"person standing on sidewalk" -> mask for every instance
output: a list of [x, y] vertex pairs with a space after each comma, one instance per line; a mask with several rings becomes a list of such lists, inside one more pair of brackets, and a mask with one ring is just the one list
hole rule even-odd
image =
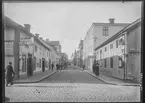
[[94, 58], [93, 68], [92, 66], [93, 70], [93, 73], [96, 74], [97, 69], [96, 64], [96, 60]]
[[85, 68], [85, 65], [83, 65], [83, 72]]
[[57, 72], [59, 69], [59, 64], [57, 62], [56, 66]]
[[52, 63], [51, 67], [52, 65], [52, 72], [53, 70], [54, 64]]
[[6, 85], [7, 87], [10, 82], [12, 86], [13, 84], [13, 77], [15, 74], [13, 70], [12, 63], [10, 61], [9, 64], [7, 67], [6, 80]]
[[98, 77], [99, 75], [99, 63], [97, 61], [96, 65], [96, 69], [97, 67], [96, 71], [97, 69], [96, 74]]

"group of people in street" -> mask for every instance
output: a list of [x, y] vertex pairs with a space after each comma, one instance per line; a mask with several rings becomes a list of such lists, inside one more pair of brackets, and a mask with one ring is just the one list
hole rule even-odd
[[[66, 69], [67, 68], [67, 64], [66, 63], [62, 64], [61, 62], [61, 64], [57, 63], [56, 65], [56, 69], [59, 70]], [[51, 65], [52, 71], [53, 71], [54, 66], [53, 62]]]
[[[94, 74], [98, 76], [99, 74], [99, 64], [94, 58], [94, 62], [92, 67], [93, 71]], [[83, 71], [85, 69], [85, 65], [83, 65]]]

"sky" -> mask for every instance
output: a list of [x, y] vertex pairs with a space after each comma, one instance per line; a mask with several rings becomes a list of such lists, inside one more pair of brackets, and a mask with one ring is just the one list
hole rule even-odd
[[5, 2], [4, 5], [4, 14], [16, 22], [22, 25], [25, 24], [30, 24], [31, 26], [31, 31], [33, 34], [37, 33], [41, 34], [39, 35], [45, 39], [47, 38], [52, 41], [60, 41], [60, 43], [62, 47], [62, 52], [64, 52], [68, 55], [69, 59], [74, 51], [74, 50], [78, 50], [78, 47], [80, 40], [85, 38], [87, 32], [92, 24], [92, 23], [97, 22], [104, 22], [109, 23], [108, 19], [111, 18], [115, 18], [115, 23], [130, 23], [141, 17], [141, 2], [123, 2], [125, 3], [119, 2], [18, 2], [20, 3], [14, 2]]

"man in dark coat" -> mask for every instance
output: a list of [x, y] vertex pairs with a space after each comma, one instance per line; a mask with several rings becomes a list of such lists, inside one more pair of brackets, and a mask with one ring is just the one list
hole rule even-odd
[[93, 73], [97, 74], [96, 73], [96, 68], [97, 70], [96, 65], [96, 60], [94, 60], [93, 67]]
[[7, 87], [10, 82], [12, 86], [13, 82], [13, 78], [12, 74], [15, 75], [14, 71], [13, 70], [12, 63], [10, 61], [9, 64], [7, 67], [6, 79], [7, 81], [6, 80], [6, 85]]
[[99, 66], [98, 61], [97, 63], [95, 59], [94, 61], [93, 68], [93, 72], [97, 75], [99, 75]]
[[59, 69], [59, 64], [57, 62], [56, 66], [57, 72]]
[[96, 75], [99, 75], [99, 63], [97, 61], [96, 66], [97, 70], [96, 68], [97, 71], [96, 72]]
[[85, 65], [83, 65], [83, 71], [85, 69]]

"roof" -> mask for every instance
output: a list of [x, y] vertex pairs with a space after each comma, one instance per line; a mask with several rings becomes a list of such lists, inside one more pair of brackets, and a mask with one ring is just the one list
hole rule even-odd
[[24, 31], [29, 35], [32, 37], [34, 37], [35, 41], [36, 40], [44, 46], [49, 50], [51, 49], [41, 40], [35, 36], [31, 33], [26, 30], [25, 27], [22, 26], [11, 19], [9, 17], [5, 16], [4, 17], [4, 25], [6, 26], [15, 27], [13, 28], [18, 28]]
[[34, 37], [34, 35], [26, 30], [26, 28], [17, 23], [8, 17], [6, 16], [4, 16], [4, 25], [7, 26], [15, 28], [18, 28], [26, 32], [28, 32], [26, 33], [32, 37], [33, 35]]
[[50, 49], [54, 51], [58, 56], [59, 54], [54, 47], [55, 46], [52, 46], [49, 42], [45, 41], [43, 41], [47, 44], [45, 45], [48, 45]]
[[108, 43], [112, 41], [116, 38], [124, 34], [121, 32], [124, 32], [139, 24], [141, 22], [141, 18], [138, 19], [125, 27], [114, 35], [108, 39], [96, 48], [94, 49], [96, 50], [100, 48]]
[[122, 26], [130, 24], [131, 23], [93, 23], [93, 25], [98, 26], [102, 26], [104, 25], [109, 26]]
[[6, 16], [4, 16], [4, 25], [7, 26], [17, 27], [20, 26], [20, 25], [8, 17]]
[[51, 51], [50, 47], [48, 47], [48, 45], [44, 42], [42, 42], [44, 41], [40, 39], [35, 36], [34, 39], [35, 37], [35, 41], [36, 40], [44, 46], [50, 51]]
[[60, 45], [59, 42], [60, 41], [50, 41], [48, 42], [52, 45]]

